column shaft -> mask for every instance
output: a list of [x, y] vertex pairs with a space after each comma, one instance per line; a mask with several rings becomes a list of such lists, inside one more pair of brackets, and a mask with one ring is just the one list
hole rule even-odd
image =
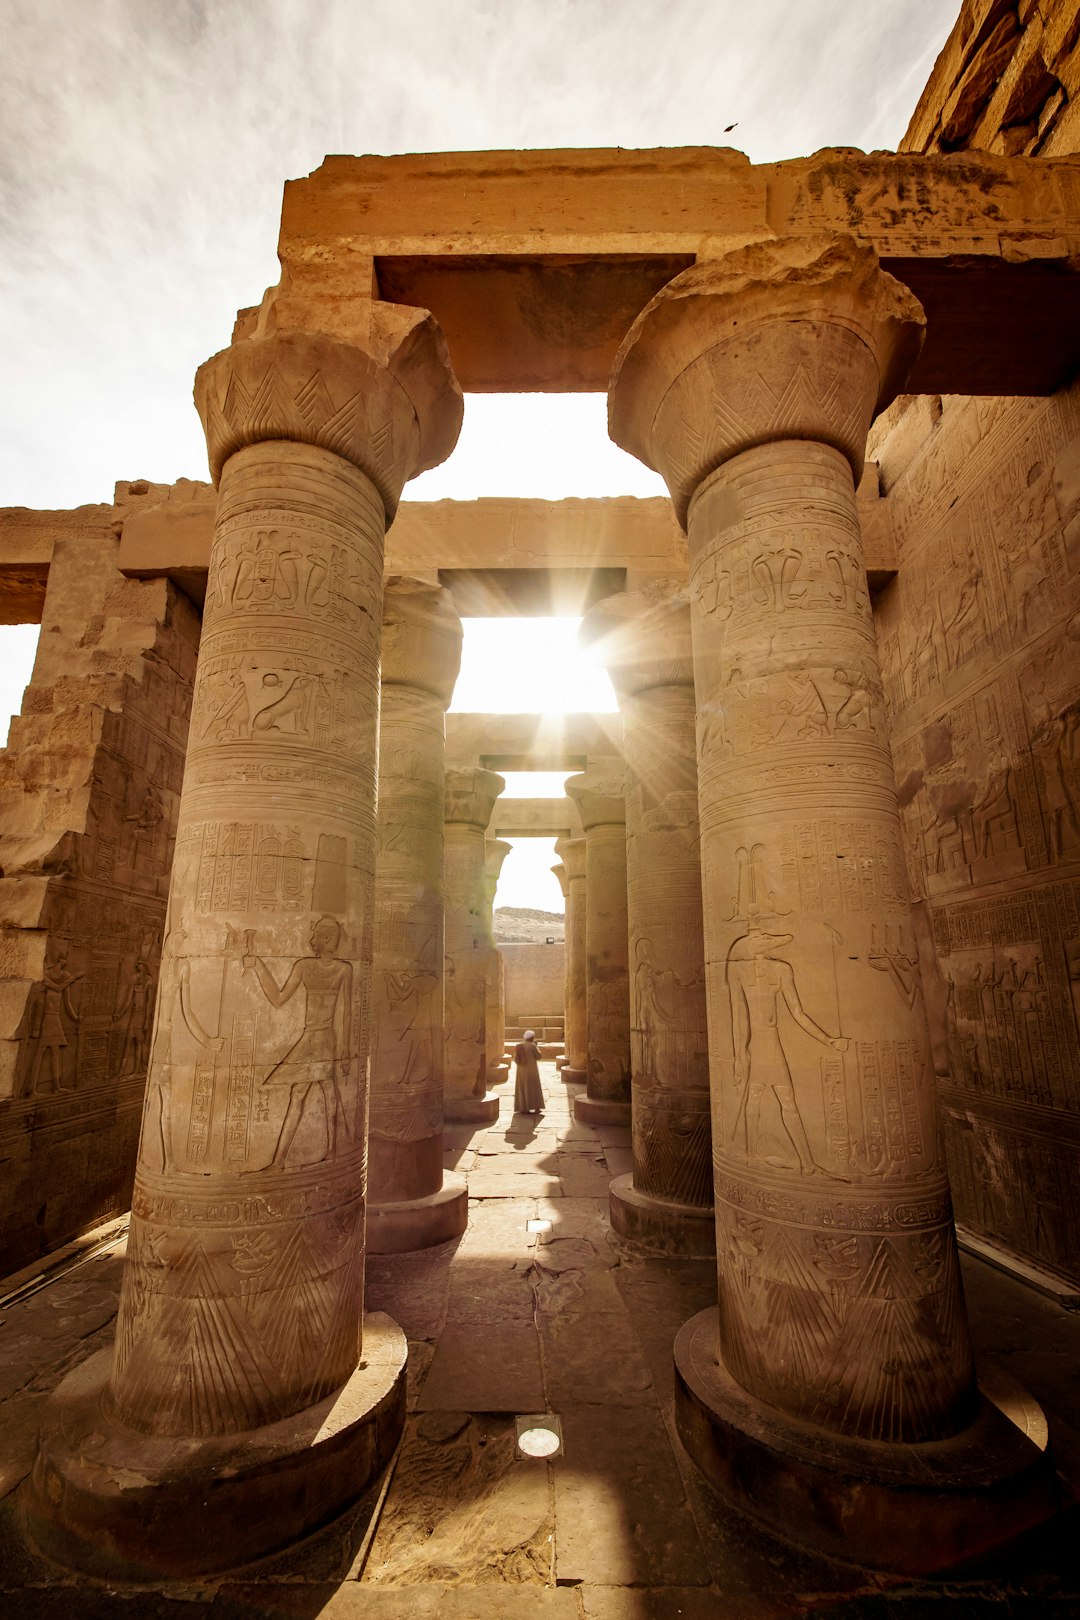
[[689, 537], [717, 1224], [719, 1309], [695, 1316], [676, 1338], [676, 1420], [690, 1453], [722, 1488], [743, 1492], [786, 1533], [865, 1563], [914, 1572], [957, 1563], [1046, 1514], [1049, 1482], [1043, 1455], [976, 1392], [947, 1185], [935, 1126], [934, 1086], [855, 496], [870, 418], [900, 390], [921, 342], [922, 309], [864, 245], [835, 235], [753, 243], [680, 274], [639, 316], [616, 358], [610, 401], [611, 436], [662, 471]]
[[93, 1355], [63, 1382], [46, 1409], [26, 1514], [35, 1539], [67, 1565], [134, 1580], [216, 1572], [255, 1559], [326, 1522], [361, 1493], [390, 1457], [404, 1425], [406, 1338], [387, 1316], [363, 1316], [368, 1070], [384, 528], [406, 479], [450, 452], [461, 420], [461, 400], [437, 327], [426, 312], [373, 303], [365, 312], [363, 346], [311, 331], [242, 338], [201, 367], [195, 389], [219, 492], [114, 1357]]
[[465, 1122], [489, 1122], [498, 1117], [498, 1099], [486, 1097], [489, 1070], [487, 994], [488, 963], [491, 946], [485, 887], [486, 828], [504, 780], [494, 773], [478, 769], [446, 773], [444, 872], [446, 916], [444, 1010], [445, 1118]]
[[[835, 449], [804, 440], [750, 449], [714, 473], [697, 494], [690, 521], [699, 701], [717, 724], [703, 729], [700, 770], [707, 957], [716, 995], [714, 1038], [719, 1077], [715, 1123], [722, 1343], [726, 1366], [745, 1388], [798, 1417], [876, 1440], [923, 1440], [952, 1432], [966, 1420], [972, 1372], [947, 1189], [938, 1153], [933, 1082], [919, 984], [903, 967], [914, 956], [895, 793], [850, 466]], [[762, 1210], [766, 1188], [787, 1184], [790, 1210]], [[715, 608], [709, 583], [723, 572], [732, 582], [724, 610]], [[751, 1226], [759, 1249], [750, 1265], [742, 1250]], [[774, 1330], [761, 1331], [761, 1310], [773, 1312]]]
[[688, 596], [682, 582], [657, 580], [645, 588], [607, 598], [588, 613], [579, 632], [611, 674], [623, 717], [623, 746], [626, 769], [627, 886], [630, 971], [633, 1173], [614, 1179], [610, 1193], [611, 1223], [622, 1235], [674, 1253], [714, 1253], [708, 1053], [695, 743], [695, 705]]
[[376, 868], [369, 1169], [368, 1246], [375, 1252], [399, 1252], [445, 1241], [465, 1230], [468, 1193], [463, 1178], [443, 1171], [444, 808], [445, 716], [460, 662], [461, 627], [447, 591], [422, 580], [393, 575], [387, 580], [383, 630], [378, 821], [379, 845]]
[[562, 1078], [567, 1081], [587, 1082], [587, 1039], [586, 902], [585, 841], [583, 837], [556, 841], [556, 851], [563, 859], [566, 871], [565, 970], [565, 1034], [567, 1062], [562, 1071]]
[[506, 1011], [505, 1002], [505, 961], [495, 941], [494, 924], [494, 902], [501, 868], [512, 847], [506, 840], [487, 839], [485, 851], [484, 918], [488, 940], [485, 1012], [487, 1063], [487, 1085], [496, 1087], [507, 1080], [510, 1070], [505, 1055]]
[[575, 1115], [586, 1123], [630, 1123], [630, 1033], [625, 812], [621, 782], [594, 783], [587, 774], [567, 779], [566, 792], [577, 802], [584, 829], [586, 852], [586, 963], [587, 1095], [575, 1098]]
[[[312, 446], [276, 443], [250, 446], [230, 457], [221, 479], [127, 1258], [119, 1314], [111, 1399], [125, 1425], [148, 1434], [197, 1435], [255, 1428], [310, 1405], [349, 1378], [359, 1356], [363, 1290], [363, 1221], [367, 1072], [362, 1001], [371, 937], [379, 625], [381, 621], [383, 504], [369, 478], [341, 458]], [[299, 537], [336, 560], [337, 578], [306, 561]]]

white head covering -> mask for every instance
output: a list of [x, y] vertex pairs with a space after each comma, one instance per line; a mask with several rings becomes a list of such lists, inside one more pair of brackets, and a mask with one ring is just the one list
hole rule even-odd
[[523, 1039], [527, 1041], [535, 1040], [535, 1031], [527, 1029], [524, 1033]]

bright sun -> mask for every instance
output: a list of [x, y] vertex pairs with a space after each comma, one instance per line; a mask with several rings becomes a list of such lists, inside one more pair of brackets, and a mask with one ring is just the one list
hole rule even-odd
[[577, 643], [577, 631], [581, 621], [578, 617], [492, 618], [463, 619], [464, 634], [461, 669], [450, 712], [555, 714], [589, 712], [616, 713], [618, 706], [608, 674]]

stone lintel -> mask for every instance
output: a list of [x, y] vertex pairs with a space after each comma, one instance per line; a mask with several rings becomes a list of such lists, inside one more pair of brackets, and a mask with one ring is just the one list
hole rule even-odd
[[621, 759], [622, 717], [618, 712], [554, 715], [451, 712], [447, 715], [447, 768], [468, 768], [478, 764], [497, 771], [550, 770], [582, 771], [590, 761]]
[[489, 826], [489, 838], [528, 837], [572, 837], [581, 835], [580, 820], [576, 807], [570, 799], [525, 799], [502, 798], [495, 805]]
[[[110, 507], [97, 505], [65, 510], [38, 510], [21, 507], [0, 509], [0, 624], [41, 623], [49, 569], [55, 543], [61, 539], [77, 539], [91, 533], [97, 538], [110, 515]], [[206, 537], [206, 558], [209, 553], [209, 530]]]
[[329, 157], [310, 175], [286, 184], [279, 244], [282, 284], [268, 293], [264, 308], [280, 302], [289, 322], [352, 323], [373, 274], [380, 299], [430, 308], [442, 326], [457, 374], [467, 391], [603, 391], [622, 334], [660, 286], [698, 259], [716, 257], [741, 241], [822, 231], [849, 232], [876, 251], [884, 267], [910, 286], [931, 314], [931, 336], [910, 384], [913, 392], [1049, 393], [1074, 369], [1080, 353], [1080, 322], [1069, 263], [1080, 254], [1080, 160], [1009, 158], [969, 152], [933, 156], [839, 149], [759, 166], [729, 148], [649, 149], [604, 149]]
[[[386, 572], [419, 576], [451, 587], [459, 614], [580, 612], [617, 590], [641, 588], [657, 578], [687, 575], [686, 543], [666, 497], [546, 500], [485, 497], [474, 501], [401, 502], [386, 544]], [[145, 486], [146, 494], [115, 509], [122, 531], [117, 566], [129, 577], [167, 576], [200, 606], [204, 596], [216, 502], [212, 486], [183, 480], [172, 486]], [[858, 490], [868, 581], [872, 590], [894, 577], [897, 565], [891, 505], [879, 495], [876, 476], [867, 476]], [[41, 563], [41, 544], [28, 520], [45, 517], [70, 518], [75, 514], [43, 514], [0, 510], [0, 589], [12, 570]], [[591, 567], [581, 568], [581, 534], [588, 533]]]

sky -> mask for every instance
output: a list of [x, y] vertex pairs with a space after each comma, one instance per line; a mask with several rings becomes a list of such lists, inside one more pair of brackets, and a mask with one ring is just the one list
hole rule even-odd
[[[117, 479], [206, 478], [205, 447], [190, 396], [196, 366], [228, 343], [235, 313], [277, 280], [276, 241], [283, 181], [312, 171], [327, 152], [378, 153], [524, 147], [734, 145], [757, 162], [800, 156], [825, 146], [895, 147], [960, 8], [957, 0], [499, 0], [0, 0], [0, 506], [65, 507], [110, 500]], [[450, 461], [407, 487], [414, 499], [663, 493], [658, 479], [606, 440], [603, 396], [467, 397], [463, 435]], [[11, 637], [0, 639], [0, 678], [20, 696], [26, 678]]]

